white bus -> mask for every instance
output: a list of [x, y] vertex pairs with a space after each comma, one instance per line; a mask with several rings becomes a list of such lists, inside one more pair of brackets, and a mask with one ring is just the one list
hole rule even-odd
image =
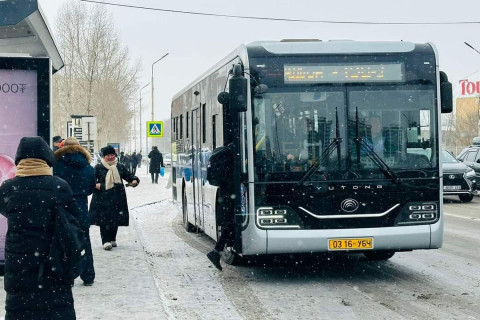
[[[224, 250], [223, 257], [227, 263], [234, 263], [238, 258], [254, 255], [330, 252], [358, 252], [371, 259], [388, 259], [397, 251], [441, 248], [443, 239], [441, 148], [440, 114], [452, 109], [452, 90], [445, 73], [439, 71], [437, 51], [433, 45], [402, 42], [308, 41], [282, 41], [278, 42], [256, 42], [241, 46], [176, 95], [171, 103], [173, 199], [182, 207], [184, 225], [187, 230], [199, 229], [215, 240], [221, 232], [221, 223], [217, 217], [218, 187], [209, 184], [206, 178], [208, 161], [213, 149], [233, 142], [237, 149], [234, 170], [225, 173], [225, 177], [235, 182], [235, 241]], [[228, 77], [246, 79], [246, 87], [239, 86]], [[222, 91], [230, 92], [227, 100], [216, 101]], [[244, 98], [244, 107], [231, 106]]]

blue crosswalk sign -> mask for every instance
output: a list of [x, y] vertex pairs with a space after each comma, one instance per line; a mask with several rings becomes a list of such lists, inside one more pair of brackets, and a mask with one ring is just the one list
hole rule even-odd
[[147, 136], [150, 137], [163, 137], [163, 121], [148, 121], [147, 124]]

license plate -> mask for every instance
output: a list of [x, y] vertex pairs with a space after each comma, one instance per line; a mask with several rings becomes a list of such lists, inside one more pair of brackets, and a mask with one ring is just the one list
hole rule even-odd
[[367, 238], [339, 238], [329, 239], [329, 251], [342, 250], [366, 250], [373, 249], [373, 237]]
[[461, 186], [444, 186], [443, 189], [446, 190], [460, 190], [461, 188]]

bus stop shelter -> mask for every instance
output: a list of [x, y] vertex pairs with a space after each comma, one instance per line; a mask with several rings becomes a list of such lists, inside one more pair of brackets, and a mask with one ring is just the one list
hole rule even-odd
[[[0, 184], [5, 180], [13, 177], [16, 169], [14, 162], [16, 148], [22, 136], [42, 136], [46, 142], [51, 142], [51, 129], [52, 119], [51, 115], [52, 97], [51, 91], [52, 75], [64, 66], [63, 61], [51, 33], [44, 15], [41, 10], [37, 0], [8, 0], [0, 2]], [[4, 252], [7, 223], [6, 219], [0, 215], [0, 270], [5, 259]]]

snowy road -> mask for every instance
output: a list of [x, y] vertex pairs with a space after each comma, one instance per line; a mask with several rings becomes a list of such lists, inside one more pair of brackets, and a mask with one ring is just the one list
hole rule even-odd
[[[480, 244], [480, 197], [476, 197], [472, 203], [464, 204], [453, 200], [445, 205], [446, 221], [444, 247], [439, 250], [398, 253], [387, 262], [368, 262], [360, 255], [309, 258], [303, 257], [281, 257], [273, 259], [263, 259], [241, 266], [224, 266], [223, 273], [212, 267], [205, 255], [215, 243], [201, 233], [187, 233], [182, 226], [179, 208], [171, 202], [171, 189], [166, 189], [167, 176], [161, 179], [159, 185], [152, 185], [145, 173], [141, 172], [142, 182], [138, 188], [127, 188], [131, 217], [131, 226], [119, 230], [119, 248], [110, 252], [101, 251], [97, 227], [91, 229], [97, 275], [94, 287], [84, 287], [77, 281], [74, 291], [78, 319], [339, 319], [480, 319], [480, 260], [478, 248]], [[4, 315], [3, 304], [5, 297], [2, 280], [0, 286], [0, 318]]]
[[[282, 257], [275, 259], [266, 259], [242, 266], [226, 266], [223, 272], [218, 271], [209, 264], [205, 255], [213, 246], [214, 242], [202, 234], [185, 232], [181, 222], [180, 208], [175, 206], [168, 200], [135, 210], [135, 221], [166, 310], [172, 319], [382, 319], [480, 319], [480, 260], [478, 248], [480, 243], [480, 200], [477, 196], [471, 204], [451, 203], [445, 204], [446, 224], [444, 248], [437, 250], [398, 253], [388, 262], [368, 262], [360, 255], [328, 258]], [[171, 198], [168, 192], [165, 199]]]

